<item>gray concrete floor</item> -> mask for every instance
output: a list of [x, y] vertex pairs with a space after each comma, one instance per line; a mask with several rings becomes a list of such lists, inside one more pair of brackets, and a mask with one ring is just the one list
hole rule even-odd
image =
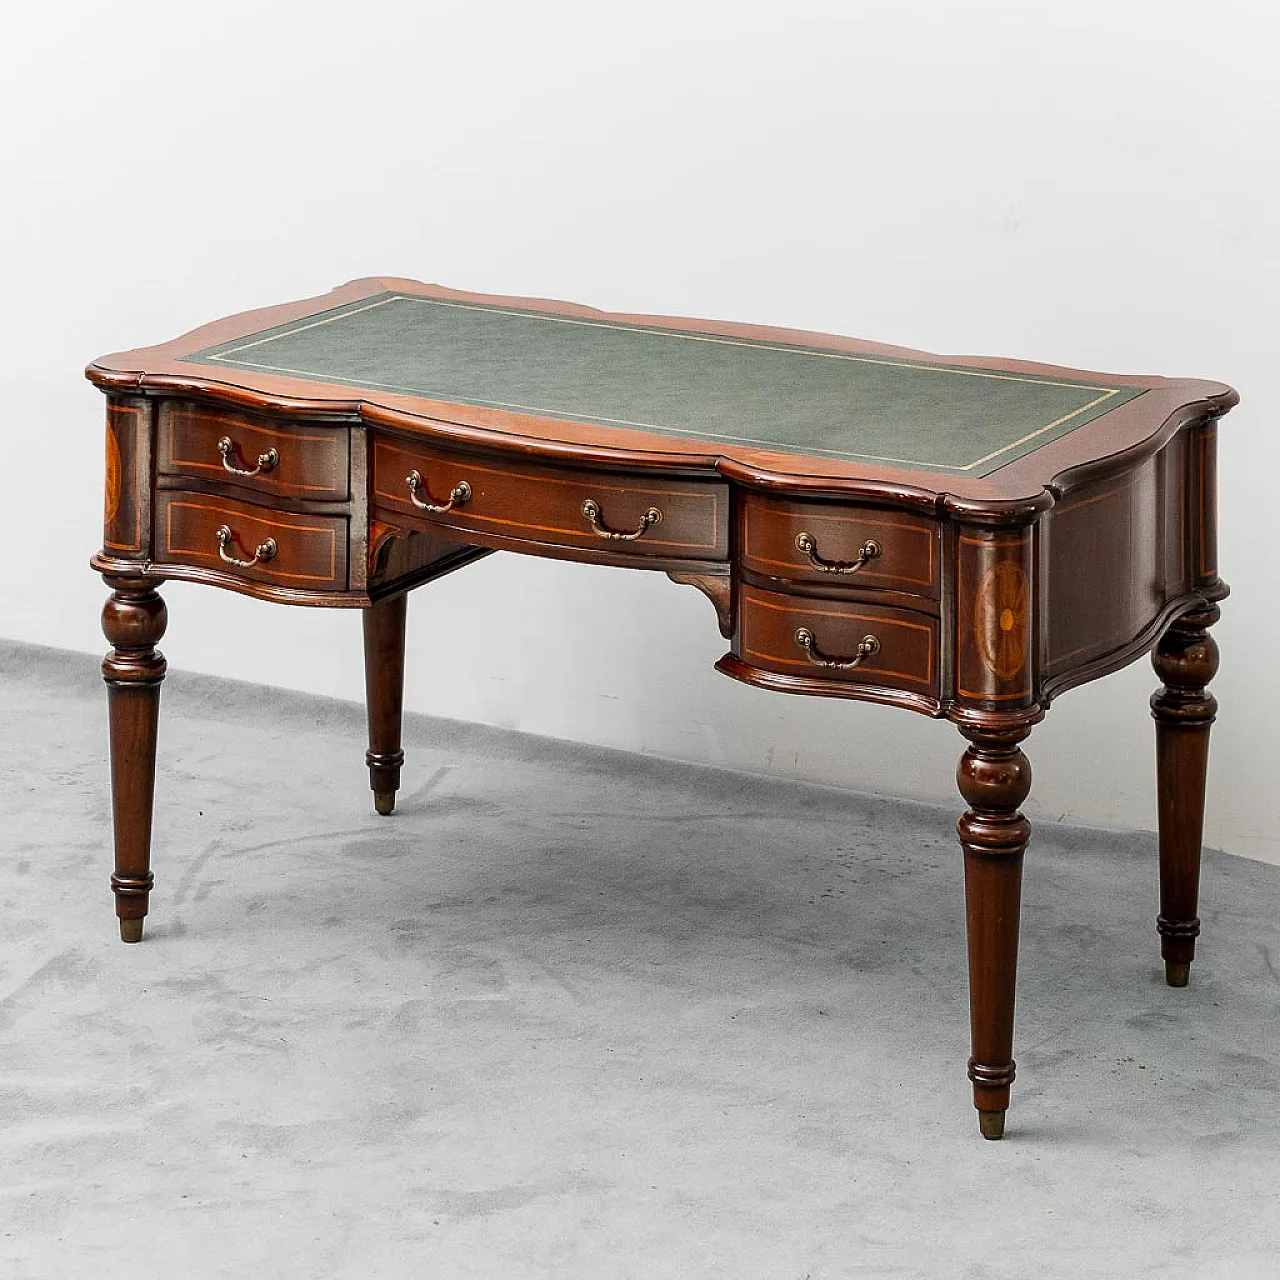
[[703, 1277], [822, 1280], [838, 1277], [1271, 1277], [1279, 1275], [1280, 869], [1210, 852], [1205, 863], [1202, 952], [1184, 992], [1163, 985], [1154, 930], [1154, 839], [1042, 826], [1027, 858], [1015, 1097], [1005, 1142], [982, 1142], [968, 1098], [962, 890], [950, 811], [606, 752], [423, 717], [408, 719], [406, 784], [393, 819], [371, 813], [360, 707], [172, 672], [163, 700], [153, 908], [143, 946], [119, 944], [110, 903], [104, 696], [91, 658], [0, 644], [6, 934], [0, 978], [0, 1274], [10, 1278]]

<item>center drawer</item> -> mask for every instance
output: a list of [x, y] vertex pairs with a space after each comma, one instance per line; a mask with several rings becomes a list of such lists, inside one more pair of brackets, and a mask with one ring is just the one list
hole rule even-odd
[[655, 478], [606, 468], [560, 467], [505, 458], [485, 458], [375, 437], [372, 460], [374, 507], [421, 525], [454, 528], [461, 532], [590, 549], [605, 553], [672, 558], [722, 560], [728, 556], [728, 492], [726, 484], [713, 481]]

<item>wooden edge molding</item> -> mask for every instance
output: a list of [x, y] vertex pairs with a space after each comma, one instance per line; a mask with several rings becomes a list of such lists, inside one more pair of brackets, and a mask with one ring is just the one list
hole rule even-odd
[[[1105, 373], [1002, 358], [941, 355], [836, 335], [694, 318], [614, 313], [554, 300], [485, 295], [390, 277], [355, 280], [325, 295], [223, 318], [167, 343], [101, 358], [87, 367], [86, 376], [104, 390], [136, 396], [162, 394], [204, 398], [265, 413], [367, 424], [552, 459], [605, 462], [647, 470], [667, 466], [684, 473], [701, 469], [761, 489], [862, 498], [1008, 524], [1030, 521], [1032, 512], [1073, 486], [1121, 470], [1163, 445], [1183, 425], [1220, 416], [1239, 401], [1236, 391], [1218, 382]], [[540, 418], [536, 415], [448, 403], [388, 392], [373, 397], [360, 389], [281, 375], [239, 373], [183, 363], [183, 355], [367, 298], [386, 291], [610, 320], [621, 323], [799, 345], [817, 349], [909, 359], [961, 368], [1108, 380], [1113, 384], [1144, 387], [1143, 395], [981, 478], [860, 462], [842, 462], [745, 446], [724, 450], [708, 443], [636, 430]]]
[[741, 682], [765, 689], [781, 692], [853, 699], [903, 707], [933, 718], [940, 718], [948, 713], [936, 698], [908, 691], [860, 682], [847, 682], [781, 674], [761, 669], [730, 653], [725, 655], [715, 663], [716, 670]]
[[[938, 473], [869, 466], [858, 468], [866, 474], [824, 474], [819, 460], [755, 449], [749, 458], [707, 450], [707, 443], [603, 428], [601, 437], [643, 439], [650, 447], [629, 448], [620, 443], [592, 443], [521, 433], [514, 414], [501, 428], [454, 420], [427, 411], [463, 407], [423, 401], [423, 411], [413, 412], [364, 401], [291, 397], [187, 375], [102, 372], [91, 364], [88, 375], [101, 389], [135, 395], [170, 395], [236, 407], [273, 418], [379, 426], [421, 444], [424, 437], [448, 445], [575, 465], [602, 464], [649, 473], [657, 471], [708, 478], [718, 475], [764, 493], [868, 499], [886, 505], [1003, 525], [1028, 523], [1070, 489], [1108, 475], [1121, 473], [1161, 449], [1178, 430], [1224, 414], [1239, 397], [1227, 388], [1220, 400], [1177, 401], [1149, 434], [1096, 460], [1072, 461], [1050, 475], [1033, 479], [1027, 473], [1032, 453], [985, 478], [969, 479]], [[1001, 484], [1004, 475], [1019, 477], [1015, 491]], [[1039, 453], [1056, 452], [1068, 435]]]

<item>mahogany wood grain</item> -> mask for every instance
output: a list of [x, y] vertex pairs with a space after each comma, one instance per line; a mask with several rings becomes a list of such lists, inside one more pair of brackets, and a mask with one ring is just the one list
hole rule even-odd
[[1006, 712], [1030, 708], [1037, 702], [1037, 633], [1043, 617], [1037, 606], [1039, 589], [1034, 527], [1017, 530], [1000, 527], [962, 526], [955, 537], [956, 590], [955, 619], [955, 702], [971, 710]]
[[369, 744], [366, 758], [376, 811], [385, 817], [393, 812], [404, 758], [401, 740], [403, 698], [407, 594], [398, 594], [377, 602], [363, 612], [364, 656]]
[[715, 610], [720, 633], [726, 639], [731, 639], [734, 632], [733, 602], [734, 598], [733, 583], [730, 573], [726, 570], [717, 571], [710, 568], [702, 571], [694, 570], [670, 570], [667, 576], [674, 582], [694, 587], [710, 600]]
[[[255, 416], [189, 402], [172, 401], [162, 404], [159, 417], [158, 469], [162, 474], [215, 481], [264, 494], [310, 500], [345, 500], [350, 493], [349, 432], [347, 427], [319, 426], [308, 429], [273, 424]], [[251, 472], [259, 468], [259, 459], [275, 452], [275, 465], [267, 464], [254, 475], [240, 475], [228, 468]], [[218, 445], [224, 437], [233, 447], [225, 461]]]
[[1205, 688], [1218, 671], [1219, 650], [1208, 630], [1221, 616], [1217, 604], [1210, 604], [1182, 615], [1171, 624], [1152, 654], [1153, 665], [1163, 684], [1151, 698], [1151, 711], [1156, 722], [1160, 871], [1160, 909], [1157, 925], [1169, 986], [1186, 986], [1201, 926], [1197, 913], [1210, 727], [1216, 717], [1217, 701]]
[[[232, 576], [309, 590], [341, 590], [347, 586], [348, 531], [345, 517], [298, 516], [230, 498], [177, 491], [161, 491], [156, 494], [156, 555], [160, 564], [190, 565], [218, 570]], [[221, 549], [217, 531], [224, 526], [233, 535], [227, 547]], [[276, 545], [271, 558], [253, 557], [271, 541]], [[252, 563], [242, 565], [230, 564], [219, 552], [224, 549], [229, 557]]]
[[105, 441], [104, 529], [103, 549], [115, 557], [142, 560], [148, 557], [150, 549], [150, 491], [153, 403], [144, 397], [113, 397], [108, 401]]
[[[784, 594], [747, 586], [740, 592], [738, 630], [734, 653], [743, 662], [768, 671], [822, 681], [834, 681], [856, 688], [864, 685], [903, 690], [936, 698], [938, 690], [938, 623], [931, 615], [890, 607], [842, 602], [795, 593]], [[859, 644], [869, 633], [879, 641], [880, 650], [849, 671], [817, 665], [795, 638], [800, 629], [807, 629], [815, 639], [815, 655], [847, 660], [857, 653]]]
[[[711, 320], [605, 312], [575, 303], [480, 294], [394, 277], [359, 279], [322, 296], [224, 318], [165, 344], [99, 358], [85, 372], [103, 390], [179, 392], [187, 396], [209, 396], [229, 404], [288, 413], [296, 419], [345, 413], [355, 419], [448, 443], [507, 444], [533, 456], [654, 466], [659, 461], [717, 469], [726, 478], [761, 487], [894, 500], [964, 513], [975, 503], [992, 514], [1003, 504], [1035, 500], [1048, 487], [1061, 494], [1101, 473], [1122, 470], [1155, 452], [1182, 428], [1222, 414], [1239, 401], [1235, 390], [1221, 383], [1140, 375], [1119, 375], [1002, 358], [941, 355], [836, 335]], [[389, 291], [496, 306], [532, 307], [541, 312], [846, 352], [1035, 376], [1104, 379], [1110, 384], [1148, 386], [1147, 393], [983, 478], [931, 475], [893, 465], [796, 456], [750, 446], [715, 445], [633, 429], [552, 419], [510, 409], [484, 408], [252, 369], [220, 370], [184, 362], [181, 356]]]
[[166, 631], [167, 609], [152, 584], [129, 577], [103, 576], [112, 591], [102, 611], [103, 632], [112, 646], [101, 665], [108, 692], [115, 863], [111, 882], [122, 941], [140, 942], [153, 881], [150, 858], [160, 688], [166, 672], [165, 657], [154, 647]]
[[[1161, 899], [1158, 927], [1169, 982], [1185, 983], [1194, 949], [1207, 751], [1217, 650], [1207, 631], [1227, 590], [1217, 576], [1216, 497], [1217, 421], [1239, 398], [1222, 383], [1094, 373], [1020, 361], [938, 356], [836, 336], [680, 318], [613, 315], [575, 304], [485, 296], [392, 278], [356, 281], [326, 296], [227, 318], [164, 345], [102, 358], [86, 373], [108, 396], [104, 546], [91, 562], [113, 589], [102, 622], [113, 647], [103, 664], [109, 692], [116, 859], [112, 882], [124, 938], [138, 940], [151, 886], [150, 835], [165, 610], [154, 586], [172, 576], [281, 602], [364, 609], [370, 782], [379, 812], [391, 812], [400, 775], [406, 592], [497, 550], [662, 571], [708, 595], [731, 648], [716, 667], [733, 678], [772, 690], [884, 702], [952, 720], [969, 740], [957, 777], [967, 808], [958, 826], [965, 867], [972, 1046], [969, 1072], [984, 1137], [1000, 1137], [1014, 1074], [1013, 1037], [1021, 867], [1030, 828], [1021, 813], [1032, 775], [1020, 745], [1059, 694], [1155, 650]], [[233, 369], [198, 363], [198, 352], [389, 291], [488, 306], [528, 306], [569, 319], [646, 324], [703, 335], [998, 373], [1002, 379], [1056, 378], [1147, 390], [984, 476], [796, 453], [621, 425], [547, 417], [510, 407], [466, 405], [383, 389], [322, 382], [259, 366]], [[256, 476], [230, 475], [217, 448], [224, 434], [239, 471], [273, 448], [279, 463]], [[419, 499], [440, 504], [465, 480], [467, 499], [435, 514], [414, 506], [406, 476], [420, 473]], [[244, 567], [219, 556], [218, 529], [232, 531], [226, 553], [246, 561], [271, 537], [277, 553]], [[856, 561], [868, 538], [881, 549], [853, 574], [823, 568]], [[607, 539], [583, 515], [591, 498], [600, 528], [639, 536]], [[852, 664], [866, 635], [878, 643]], [[663, 516], [641, 528], [650, 506]], [[813, 556], [795, 540], [810, 533]]]
[[961, 729], [970, 742], [957, 770], [958, 787], [969, 806], [957, 825], [964, 858], [969, 968], [972, 1051], [968, 1070], [983, 1137], [996, 1140], [1003, 1135], [1010, 1088], [1016, 1073], [1012, 1056], [1022, 863], [1031, 828], [1019, 809], [1030, 791], [1031, 766], [1018, 745], [1028, 735], [1024, 727], [1001, 731], [966, 727]]
[[415, 586], [450, 572], [455, 568], [493, 554], [490, 549], [462, 544], [440, 532], [403, 529], [375, 520], [370, 522], [368, 589], [374, 600], [396, 593], [408, 582]]
[[[939, 592], [940, 570], [939, 522], [909, 512], [814, 502], [796, 502], [748, 492], [740, 504], [741, 563], [745, 569], [782, 580], [817, 583], [831, 587], [894, 590], [936, 600]], [[850, 572], [840, 573], [817, 567], [796, 540], [809, 533], [814, 546], [814, 556], [821, 561], [858, 565], [861, 548], [870, 540], [878, 544], [881, 553]]]
[[[728, 487], [722, 482], [669, 477], [654, 478], [604, 469], [537, 466], [495, 456], [483, 457], [430, 448], [374, 435], [371, 486], [377, 515], [419, 527], [455, 530], [459, 536], [481, 540], [488, 534], [596, 552], [602, 560], [650, 556], [699, 560], [723, 560], [728, 554]], [[630, 541], [603, 537], [583, 513], [586, 501], [596, 502], [600, 512], [597, 523], [609, 530], [628, 533], [636, 531], [650, 508], [660, 511], [661, 520]], [[471, 491], [468, 499], [444, 513], [428, 513], [415, 506], [407, 477], [415, 471], [422, 480], [417, 499], [443, 506], [456, 486], [464, 482]]]

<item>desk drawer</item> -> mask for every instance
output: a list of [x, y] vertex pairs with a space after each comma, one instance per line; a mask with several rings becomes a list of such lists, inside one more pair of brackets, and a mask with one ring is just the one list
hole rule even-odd
[[174, 403], [166, 405], [160, 416], [158, 467], [159, 473], [206, 480], [216, 480], [259, 492], [307, 500], [346, 500], [349, 495], [349, 430], [344, 427], [286, 428], [262, 423], [247, 415], [191, 404]]
[[902, 591], [935, 599], [939, 596], [939, 526], [929, 518], [891, 510], [783, 500], [750, 493], [742, 502], [741, 527], [744, 566], [757, 573], [776, 578]]
[[[431, 527], [448, 526], [466, 534], [482, 534], [633, 556], [724, 560], [727, 556], [728, 486], [714, 481], [652, 478], [608, 469], [551, 466], [501, 458], [482, 458], [375, 438], [372, 462], [374, 505]], [[449, 509], [429, 512], [416, 505], [423, 502]]]
[[160, 562], [197, 566], [248, 579], [297, 589], [342, 590], [347, 587], [347, 518], [284, 514], [228, 498], [161, 490], [156, 496], [156, 559]]
[[[887, 687], [938, 696], [938, 620], [910, 610], [765, 591], [744, 584], [740, 594], [738, 654], [744, 662], [781, 674]], [[850, 666], [868, 636], [875, 642], [856, 664]]]

